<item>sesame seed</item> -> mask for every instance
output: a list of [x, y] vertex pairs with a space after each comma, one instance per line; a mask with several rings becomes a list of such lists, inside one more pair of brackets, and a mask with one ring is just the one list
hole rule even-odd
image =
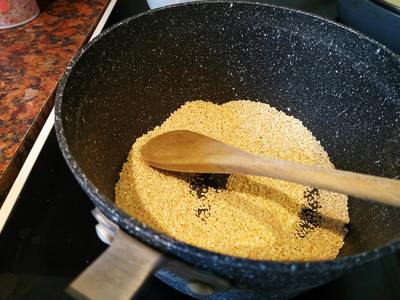
[[232, 101], [219, 105], [207, 101], [197, 100], [188, 102], [171, 114], [168, 119], [136, 140], [120, 173], [120, 177], [115, 189], [116, 203], [121, 209], [155, 230], [192, 245], [220, 253], [244, 258], [288, 261], [332, 259], [336, 257], [343, 243], [346, 232], [345, 226], [349, 221], [347, 202], [347, 196], [266, 177], [236, 175], [176, 173], [153, 169], [140, 160], [140, 148], [150, 139], [162, 133], [173, 130], [184, 129], [204, 134], [241, 149], [264, 156], [293, 161], [308, 165], [315, 165], [334, 168], [326, 152], [317, 140], [301, 121], [264, 103], [245, 100]]

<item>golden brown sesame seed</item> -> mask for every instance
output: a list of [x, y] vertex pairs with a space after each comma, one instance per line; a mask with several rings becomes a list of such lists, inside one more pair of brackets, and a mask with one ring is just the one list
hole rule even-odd
[[245, 100], [232, 101], [219, 105], [200, 100], [188, 102], [173, 113], [162, 125], [155, 128], [135, 141], [120, 174], [120, 178], [115, 188], [117, 205], [122, 209], [143, 223], [178, 240], [209, 250], [225, 254], [247, 258], [287, 261], [292, 260], [311, 260], [334, 259], [342, 246], [346, 231], [344, 226], [349, 222], [347, 206], [347, 196], [314, 189], [300, 185], [265, 177], [230, 175], [225, 182], [225, 186], [207, 185], [208, 178], [196, 175], [159, 171], [148, 166], [140, 160], [140, 147], [153, 137], [170, 130], [185, 129], [204, 134], [239, 148], [261, 155], [298, 162], [309, 165], [317, 165], [333, 168], [328, 155], [313, 135], [299, 120], [273, 108], [267, 104]]

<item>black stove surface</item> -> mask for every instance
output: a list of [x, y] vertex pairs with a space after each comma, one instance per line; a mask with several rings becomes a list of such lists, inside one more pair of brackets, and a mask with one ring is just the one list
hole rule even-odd
[[[27, 181], [10, 217], [0, 237], [0, 299], [71, 299], [64, 291], [68, 284], [91, 262], [107, 247], [98, 238], [95, 231], [95, 221], [90, 212], [94, 206], [85, 195], [69, 170], [58, 147], [54, 130], [52, 130]], [[140, 293], [138, 299], [190, 299], [170, 288], [154, 277]]]
[[[107, 248], [98, 238], [95, 231], [95, 221], [90, 212], [93, 206], [70, 172], [60, 152], [53, 129], [44, 146], [21, 193], [12, 213], [0, 236], [0, 299], [71, 299], [64, 291], [70, 282]], [[400, 263], [397, 256], [390, 256], [359, 268], [332, 282], [296, 297], [297, 300], [314, 299], [361, 299], [365, 300], [392, 299], [400, 299]], [[135, 299], [190, 299], [166, 285], [153, 276]], [[107, 27], [126, 17], [148, 8], [144, 0], [139, 1], [119, 0], [106, 25]]]

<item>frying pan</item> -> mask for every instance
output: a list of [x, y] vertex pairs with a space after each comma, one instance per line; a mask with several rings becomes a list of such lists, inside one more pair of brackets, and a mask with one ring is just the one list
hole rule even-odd
[[73, 290], [87, 297], [126, 299], [141, 286], [146, 277], [155, 272], [161, 279], [184, 292], [201, 299], [248, 299], [287, 298], [329, 281], [346, 271], [399, 249], [400, 209], [350, 198], [349, 203], [350, 222], [345, 243], [337, 259], [311, 262], [282, 262], [251, 260], [214, 253], [181, 242], [155, 231], [119, 210], [114, 203], [114, 189], [120, 170], [135, 139], [162, 122], [187, 100], [204, 99], [217, 103], [234, 99], [250, 99], [267, 103], [302, 120], [326, 149], [337, 168], [397, 179], [400, 173], [399, 145], [400, 141], [400, 58], [380, 44], [348, 28], [306, 13], [273, 6], [241, 2], [203, 1], [155, 10], [127, 19], [106, 31], [83, 49], [68, 68], [61, 82], [56, 98], [56, 132], [62, 152], [72, 172], [97, 208], [96, 216], [100, 222], [98, 231], [105, 241], [112, 242], [107, 251], [71, 285]]

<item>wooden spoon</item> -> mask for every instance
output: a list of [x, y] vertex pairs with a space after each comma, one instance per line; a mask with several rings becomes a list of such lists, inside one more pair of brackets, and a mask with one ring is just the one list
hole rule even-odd
[[293, 162], [258, 156], [231, 146], [201, 134], [185, 130], [169, 131], [156, 137], [146, 143], [141, 149], [141, 159], [151, 166], [162, 169], [174, 171], [198, 173], [216, 173], [266, 176], [305, 185], [376, 201], [391, 205], [400, 206], [400, 181], [386, 178], [373, 176], [321, 167], [309, 166]]

